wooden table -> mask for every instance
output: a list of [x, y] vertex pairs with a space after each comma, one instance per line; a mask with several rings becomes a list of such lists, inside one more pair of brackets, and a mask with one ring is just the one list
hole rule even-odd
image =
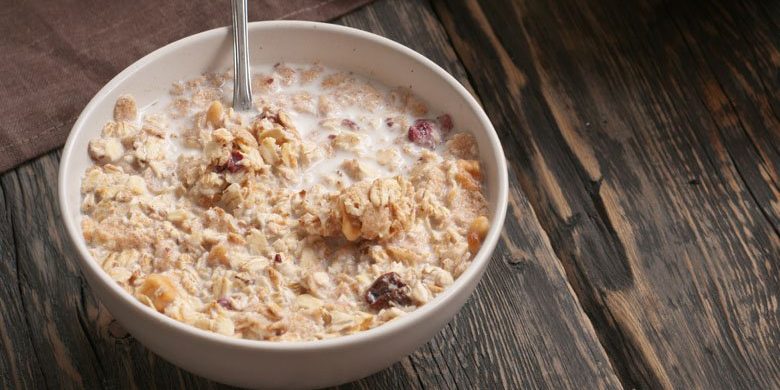
[[[467, 306], [431, 342], [386, 370], [344, 387], [367, 388], [636, 388], [780, 388], [780, 89], [780, 3], [732, 0], [702, 2], [537, 0], [427, 1], [380, 0], [334, 22], [382, 34], [419, 51], [445, 68], [478, 96], [499, 132], [510, 164], [510, 206], [502, 238], [486, 274]], [[128, 335], [95, 298], [76, 267], [75, 253], [60, 221], [55, 188], [59, 152], [52, 152], [1, 176], [0, 205], [0, 383], [3, 387], [108, 388], [222, 388], [159, 359]]]

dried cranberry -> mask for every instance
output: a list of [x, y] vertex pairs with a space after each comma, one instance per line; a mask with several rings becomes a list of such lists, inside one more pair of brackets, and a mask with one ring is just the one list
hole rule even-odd
[[443, 114], [437, 118], [438, 121], [442, 130], [446, 133], [452, 130], [454, 126], [453, 123], [452, 117], [448, 114]]
[[218, 304], [224, 308], [230, 310], [234, 310], [234, 307], [231, 301], [227, 298], [224, 297], [217, 300]]
[[235, 150], [233, 151], [232, 151], [229, 159], [226, 165], [226, 168], [229, 172], [234, 173], [241, 169], [241, 165], [237, 163], [243, 159], [243, 155], [239, 152]]
[[373, 310], [380, 310], [384, 308], [390, 307], [392, 303], [403, 306], [410, 305], [411, 301], [406, 292], [406, 285], [397, 273], [393, 272], [389, 272], [378, 277], [365, 293], [365, 300]]
[[226, 170], [232, 173], [238, 172], [243, 166], [237, 163], [243, 159], [243, 155], [237, 150], [233, 150], [230, 155], [227, 162], [223, 165], [213, 167], [215, 172], [220, 173]]
[[280, 254], [278, 253], [276, 253], [274, 257], [274, 262], [276, 263], [280, 263], [282, 262], [282, 258]]
[[417, 145], [432, 149], [436, 147], [437, 130], [434, 122], [426, 119], [417, 119], [413, 125], [409, 127], [408, 134], [408, 139]]

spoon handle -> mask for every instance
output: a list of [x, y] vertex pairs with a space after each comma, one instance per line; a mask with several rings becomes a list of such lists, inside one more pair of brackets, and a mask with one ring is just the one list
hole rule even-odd
[[251, 109], [252, 105], [251, 80], [250, 78], [249, 55], [247, 32], [247, 0], [231, 0], [232, 14], [233, 49], [234, 65], [234, 87], [233, 106], [236, 111], [243, 111]]

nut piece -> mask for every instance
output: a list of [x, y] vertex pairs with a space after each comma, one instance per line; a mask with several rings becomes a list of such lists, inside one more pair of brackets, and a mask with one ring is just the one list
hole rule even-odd
[[224, 112], [223, 105], [218, 101], [213, 101], [210, 105], [207, 111], [206, 115], [206, 119], [207, 123], [209, 123], [215, 128], [221, 127], [223, 123], [223, 118]]
[[208, 260], [210, 264], [214, 265], [221, 264], [225, 265], [229, 265], [228, 249], [225, 245], [221, 244], [216, 244], [218, 245], [213, 246], [210, 251], [208, 256]]
[[151, 274], [146, 279], [142, 285], [138, 289], [138, 294], [144, 296], [149, 299], [156, 309], [161, 312], [175, 299], [177, 294], [176, 289], [171, 279], [164, 275], [160, 274]]
[[457, 164], [460, 169], [465, 172], [472, 176], [472, 178], [478, 181], [481, 180], [481, 173], [480, 169], [479, 162], [475, 160], [457, 160]]
[[115, 139], [109, 138], [97, 138], [99, 139], [94, 139], [89, 142], [88, 151], [91, 158], [95, 161], [101, 163], [113, 162], [120, 158], [124, 154], [124, 149], [120, 142]]
[[283, 130], [283, 129], [277, 127], [272, 129], [262, 131], [258, 136], [258, 140], [262, 141], [266, 138], [273, 138], [277, 145], [281, 145], [289, 141], [289, 140]]
[[479, 250], [489, 228], [489, 222], [486, 216], [480, 216], [475, 218], [470, 226], [468, 231], [467, 238], [469, 249], [473, 255]]
[[115, 104], [113, 115], [115, 121], [134, 121], [137, 117], [137, 106], [135, 101], [133, 97], [129, 95], [121, 95], [117, 100]]
[[467, 190], [478, 191], [480, 187], [480, 182], [482, 177], [479, 162], [475, 160], [458, 160], [457, 163], [458, 171], [455, 176], [456, 181]]
[[346, 238], [350, 241], [355, 241], [360, 237], [361, 233], [361, 227], [359, 221], [353, 222], [349, 216], [346, 212], [342, 212], [342, 232]]

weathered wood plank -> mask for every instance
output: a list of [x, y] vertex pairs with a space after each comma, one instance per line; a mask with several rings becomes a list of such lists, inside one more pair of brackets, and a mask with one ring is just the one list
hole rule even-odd
[[780, 28], [771, 18], [780, 18], [780, 6], [773, 4], [774, 12], [764, 12], [756, 2], [737, 2], [726, 7], [720, 4], [707, 4], [701, 7], [679, 1], [668, 5], [668, 14], [685, 40], [691, 58], [683, 58], [699, 93], [717, 125], [718, 132], [723, 139], [726, 153], [755, 202], [759, 205], [764, 216], [780, 235], [780, 203], [773, 201], [780, 198], [780, 74], [777, 60], [780, 56]]
[[[22, 312], [26, 320], [13, 324], [29, 333], [32, 343], [8, 346], [15, 348], [14, 353], [26, 359], [36, 359], [32, 368], [34, 375], [21, 377], [20, 388], [41, 387], [39, 382], [44, 382], [48, 388], [108, 388], [147, 387], [151, 382], [163, 388], [190, 387], [199, 388], [202, 381], [182, 372], [172, 365], [156, 357], [127, 335], [106, 310], [95, 300], [77, 268], [75, 251], [71, 245], [61, 222], [56, 196], [56, 184], [59, 153], [50, 153], [0, 177], [10, 220], [15, 231], [18, 273], [24, 276], [18, 285]], [[12, 273], [2, 272], [3, 285], [13, 283]], [[3, 307], [3, 320], [15, 312]], [[24, 338], [15, 336], [14, 343]]]
[[[415, 371], [405, 370], [405, 374], [416, 373], [419, 384], [426, 388], [451, 387], [471, 388], [568, 387], [617, 387], [618, 383], [600, 346], [593, 337], [592, 329], [571, 293], [558, 262], [526, 199], [512, 174], [512, 199], [502, 242], [494, 255], [493, 260], [474, 296], [459, 315], [426, 347], [407, 358]], [[391, 38], [420, 52], [441, 66], [470, 88], [467, 78], [441, 27], [429, 7], [422, 7], [418, 2], [398, 1], [383, 1], [343, 18], [339, 22]], [[406, 358], [401, 364], [407, 367]]]
[[[777, 219], [777, 194], [770, 189], [777, 134], [775, 103], [761, 104], [750, 129], [730, 122], [755, 102], [772, 101], [772, 92], [761, 91], [753, 79], [742, 80], [743, 70], [760, 66], [776, 76], [778, 63], [736, 53], [728, 57], [740, 66], [719, 78], [726, 86], [729, 77], [741, 81], [714, 94], [728, 97], [738, 109], [730, 114], [709, 101], [714, 95], [696, 81], [715, 82], [711, 72], [695, 75], [689, 47], [697, 36], [723, 52], [734, 50], [732, 41], [720, 39], [723, 25], [697, 30], [676, 21], [661, 2], [579, 1], [562, 0], [553, 2], [504, 1], [435, 2], [436, 8], [487, 110], [512, 152], [508, 157], [580, 299], [626, 387], [765, 388], [780, 386], [778, 299], [780, 240], [772, 221]], [[777, 29], [742, 21], [738, 29], [776, 38]], [[761, 50], [775, 54], [774, 38], [761, 41]], [[719, 9], [744, 15], [727, 2], [720, 2]], [[721, 11], [717, 18], [702, 16], [709, 24], [728, 19]], [[699, 5], [689, 4], [687, 12], [686, 16], [699, 15]], [[762, 143], [752, 155], [747, 150], [751, 142]], [[755, 177], [743, 172], [752, 167], [763, 174]], [[760, 141], [745, 140], [749, 131], [754, 131]], [[748, 41], [739, 48], [749, 50], [758, 43]], [[746, 100], [744, 83], [752, 84]]]
[[[503, 239], [478, 290], [462, 312], [432, 342], [383, 372], [343, 387], [381, 389], [411, 388], [580, 387], [616, 388], [620, 385], [594, 332], [565, 279], [563, 271], [513, 173], [510, 210]], [[51, 153], [0, 177], [6, 211], [0, 217], [11, 221], [17, 240], [13, 252], [18, 254], [19, 274], [25, 275], [17, 299], [26, 303], [17, 309], [29, 322], [29, 339], [25, 345], [23, 336], [13, 333], [15, 353], [26, 358], [37, 356], [38, 361], [29, 364], [34, 374], [22, 376], [20, 387], [40, 387], [42, 382], [51, 387], [148, 388], [220, 388], [224, 387], [184, 372], [150, 353], [124, 331], [92, 295], [77, 269], [74, 251], [67, 239], [56, 204], [56, 173], [58, 154]], [[337, 22], [383, 34], [410, 46], [428, 56], [466, 83], [466, 75], [428, 3], [396, 0], [378, 2]], [[0, 276], [4, 285], [15, 286], [13, 269], [6, 274], [5, 261]], [[5, 230], [0, 230], [0, 241], [12, 236]], [[1, 305], [4, 322], [9, 309]]]
[[20, 388], [24, 386], [42, 387], [46, 384], [41, 376], [42, 368], [37, 357], [31, 339], [30, 330], [24, 309], [24, 303], [22, 299], [21, 286], [27, 282], [19, 272], [11, 213], [11, 205], [8, 201], [5, 190], [0, 185], [0, 233], [0, 375], [0, 388]]

